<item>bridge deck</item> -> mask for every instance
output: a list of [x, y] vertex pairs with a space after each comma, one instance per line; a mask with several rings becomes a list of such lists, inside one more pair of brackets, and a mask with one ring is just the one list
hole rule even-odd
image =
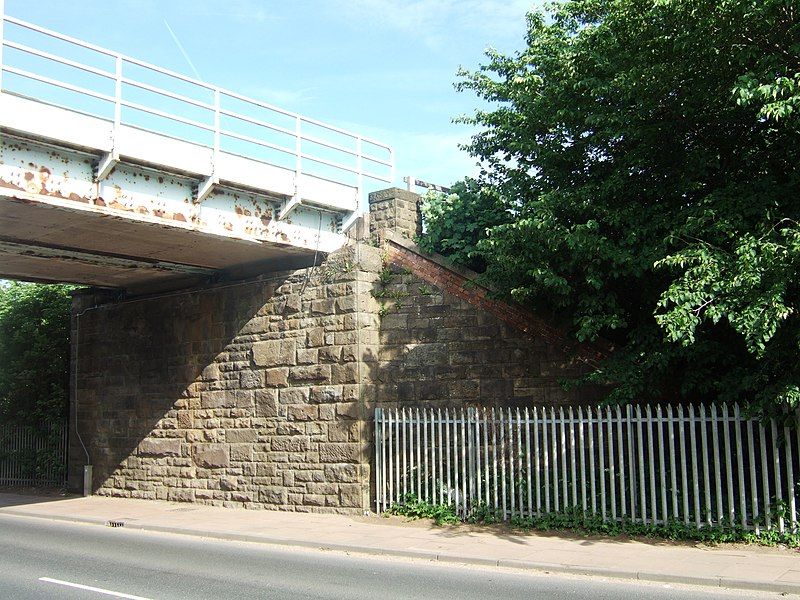
[[[333, 251], [345, 242], [343, 232], [359, 213], [365, 178], [389, 182], [393, 179], [393, 154], [389, 147], [369, 139], [5, 15], [0, 20], [0, 276], [23, 279], [70, 281], [131, 290], [183, 286], [211, 277], [245, 275], [263, 270], [309, 264], [317, 254]], [[75, 47], [81, 50], [81, 61], [73, 59]]]

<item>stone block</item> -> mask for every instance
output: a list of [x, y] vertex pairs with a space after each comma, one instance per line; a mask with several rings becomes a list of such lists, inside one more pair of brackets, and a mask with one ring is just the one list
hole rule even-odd
[[251, 462], [253, 455], [253, 445], [248, 443], [237, 443], [230, 445], [230, 460], [237, 462]]
[[337, 403], [336, 408], [337, 416], [347, 419], [359, 419], [361, 416], [361, 410], [358, 403], [353, 402], [351, 403]]
[[246, 409], [254, 407], [254, 392], [250, 390], [235, 390], [235, 402], [236, 408], [241, 408]]
[[406, 331], [408, 328], [408, 314], [391, 313], [384, 315], [381, 319], [381, 330], [387, 330], [398, 329]]
[[359, 431], [357, 422], [340, 422], [338, 423], [330, 424], [328, 428], [328, 440], [331, 442], [351, 442], [358, 441], [358, 433]]
[[287, 422], [279, 424], [276, 429], [275, 434], [279, 436], [294, 436], [301, 435], [305, 433], [305, 424], [298, 422]]
[[250, 370], [244, 370], [239, 372], [239, 387], [242, 389], [253, 389], [261, 386], [262, 376], [261, 372]]
[[297, 349], [297, 363], [303, 365], [316, 364], [319, 359], [319, 350], [315, 348], [308, 349]]
[[278, 416], [278, 390], [267, 389], [265, 390], [257, 390], [254, 394], [254, 399], [256, 411], [256, 416], [264, 418], [273, 418]]
[[142, 456], [155, 458], [180, 456], [181, 452], [181, 439], [164, 439], [148, 438], [140, 442], [138, 446], [138, 455]]
[[340, 465], [329, 465], [325, 466], [324, 472], [326, 480], [342, 483], [352, 483], [358, 481], [358, 466], [351, 464], [344, 464]]
[[264, 383], [266, 387], [288, 387], [289, 368], [274, 368], [272, 369], [267, 369], [264, 374]]
[[349, 296], [340, 297], [336, 299], [336, 313], [351, 313], [357, 311], [357, 300], [355, 296], [351, 295]]
[[363, 497], [362, 489], [360, 484], [355, 483], [353, 484], [340, 484], [339, 489], [339, 503], [340, 507], [357, 508], [362, 507]]
[[421, 344], [410, 344], [405, 347], [405, 356], [403, 360], [404, 364], [409, 367], [419, 366], [426, 367], [438, 365], [448, 365], [449, 352], [446, 344], [442, 343], [423, 343]]
[[262, 463], [256, 464], [256, 477], [275, 477], [277, 473], [277, 469], [276, 465], [272, 464]]
[[238, 481], [236, 477], [221, 477], [219, 483], [220, 489], [223, 490], [228, 491], [236, 489], [238, 486]]
[[321, 495], [313, 494], [304, 494], [303, 497], [303, 504], [310, 506], [325, 506], [325, 497]]
[[344, 363], [346, 364], [334, 365], [331, 366], [331, 383], [338, 384], [357, 383], [359, 375], [358, 363]]
[[219, 444], [199, 444], [195, 446], [193, 458], [195, 464], [199, 467], [211, 469], [228, 467], [230, 463], [228, 449], [225, 445]]
[[256, 442], [258, 438], [257, 431], [254, 429], [228, 429], [226, 432], [226, 442], [231, 443], [251, 443]]
[[307, 404], [309, 401], [310, 393], [308, 387], [295, 387], [291, 388], [286, 388], [279, 390], [278, 397], [281, 404]]
[[254, 497], [254, 493], [252, 492], [238, 491], [231, 493], [231, 500], [238, 502], [253, 502]]
[[233, 391], [225, 390], [219, 390], [217, 391], [201, 392], [200, 397], [200, 405], [202, 409], [233, 408], [236, 404], [235, 394]]
[[342, 386], [315, 386], [310, 389], [309, 401], [313, 403], [334, 403], [342, 401]]
[[336, 409], [335, 405], [332, 405], [320, 405], [319, 408], [318, 417], [320, 421], [331, 421], [335, 419], [336, 413]]
[[273, 452], [306, 452], [310, 447], [310, 442], [308, 438], [303, 436], [286, 437], [280, 436], [276, 436], [271, 440], [270, 445]]
[[267, 487], [261, 489], [259, 492], [259, 501], [265, 504], [278, 505], [283, 505], [287, 504], [287, 490], [282, 487]]
[[330, 381], [331, 375], [331, 365], [321, 365], [300, 366], [292, 368], [289, 373], [289, 380], [293, 382], [300, 383], [306, 382], [310, 383], [319, 382], [321, 383]]
[[320, 446], [320, 462], [327, 463], [357, 463], [359, 458], [359, 449], [358, 444], [352, 443], [322, 443]]
[[331, 346], [327, 347], [319, 348], [318, 360], [322, 362], [338, 362], [341, 360], [342, 352], [342, 348], [339, 346]]
[[294, 339], [285, 339], [281, 340], [270, 340], [254, 343], [251, 352], [253, 361], [257, 366], [272, 367], [296, 364], [296, 345]]
[[170, 489], [166, 498], [170, 501], [177, 502], [193, 502], [195, 499], [195, 495], [194, 490], [190, 489], [185, 489], [180, 488], [176, 489]]
[[454, 381], [450, 384], [449, 397], [453, 399], [471, 399], [478, 398], [480, 393], [480, 382], [476, 380], [461, 380], [457, 381]]
[[288, 407], [287, 418], [292, 421], [310, 421], [317, 418], [318, 414], [316, 405], [293, 405]]
[[179, 428], [184, 429], [188, 429], [192, 428], [193, 419], [192, 416], [192, 411], [188, 410], [179, 410], [177, 417], [177, 424]]
[[319, 347], [325, 345], [325, 332], [322, 327], [318, 327], [312, 329], [308, 331], [307, 336], [307, 347]]
[[355, 345], [347, 345], [347, 346], [342, 347], [341, 361], [346, 362], [354, 362], [358, 360], [358, 347]]
[[220, 379], [220, 371], [219, 366], [215, 363], [211, 363], [204, 368], [201, 374], [201, 379], [205, 381], [215, 381]]
[[311, 306], [311, 311], [312, 315], [329, 315], [334, 314], [335, 310], [335, 299], [320, 299], [312, 301]]
[[302, 299], [299, 294], [290, 294], [286, 296], [283, 306], [282, 304], [282, 312], [286, 314], [295, 314], [301, 311], [302, 305]]
[[311, 494], [332, 495], [338, 493], [338, 485], [334, 483], [317, 483], [308, 483], [306, 486], [306, 491]]

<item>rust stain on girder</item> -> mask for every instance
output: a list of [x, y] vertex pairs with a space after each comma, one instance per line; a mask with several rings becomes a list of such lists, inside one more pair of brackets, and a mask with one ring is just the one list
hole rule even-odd
[[0, 187], [6, 187], [19, 191], [25, 191], [25, 188], [21, 186], [17, 185], [13, 183], [0, 178]]
[[10, 150], [0, 165], [0, 187], [9, 191], [7, 195], [21, 202], [38, 205], [49, 197], [66, 209], [72, 203], [98, 209], [114, 219], [145, 219], [163, 227], [176, 226], [222, 236], [272, 244], [311, 247], [318, 242], [309, 230], [290, 218], [280, 222], [275, 221], [276, 199], [256, 193], [220, 186], [213, 190], [213, 201], [196, 206], [192, 203], [191, 178], [142, 169], [133, 172], [131, 165], [115, 170], [111, 176], [99, 182], [94, 180], [93, 171], [98, 159], [64, 152], [46, 151], [36, 152], [30, 148], [21, 146], [15, 151], [16, 144], [3, 142], [3, 148]]

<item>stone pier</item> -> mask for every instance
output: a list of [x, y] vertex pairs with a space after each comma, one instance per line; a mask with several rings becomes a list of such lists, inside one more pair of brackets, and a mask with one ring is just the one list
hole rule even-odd
[[573, 403], [591, 398], [591, 392], [564, 392], [557, 380], [584, 368], [599, 356], [594, 348], [573, 346], [560, 331], [517, 307], [491, 300], [470, 274], [451, 267], [443, 258], [422, 255], [412, 241], [419, 232], [418, 196], [395, 188], [372, 194], [369, 241], [354, 241], [313, 268], [260, 274], [256, 278], [185, 291], [118, 301], [111, 295], [88, 290], [75, 294], [73, 310], [73, 393], [71, 401], [70, 486], [79, 490], [87, 452], [94, 471], [93, 492], [101, 495], [170, 500], [237, 507], [356, 513], [371, 509], [372, 418], [374, 406], [522, 406], [532, 403]]

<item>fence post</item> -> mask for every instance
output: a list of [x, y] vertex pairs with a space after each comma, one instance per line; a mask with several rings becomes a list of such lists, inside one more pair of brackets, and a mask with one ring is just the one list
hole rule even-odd
[[381, 497], [383, 497], [383, 487], [381, 474], [384, 466], [382, 458], [381, 449], [383, 442], [382, 419], [382, 409], [378, 407], [375, 410], [374, 418], [375, 460], [375, 493], [376, 511], [379, 515], [382, 511]]

